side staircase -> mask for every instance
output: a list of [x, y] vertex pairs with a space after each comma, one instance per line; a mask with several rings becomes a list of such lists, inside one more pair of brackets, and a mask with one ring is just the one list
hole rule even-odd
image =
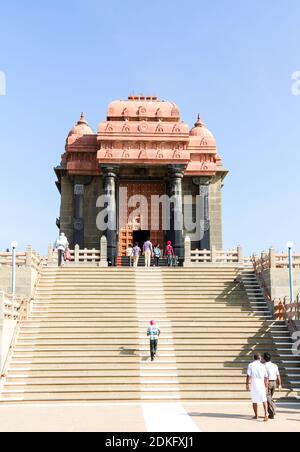
[[[245, 390], [245, 376], [247, 367], [255, 351], [269, 351], [280, 365], [285, 389], [277, 396], [283, 401], [294, 401], [296, 395], [292, 390], [292, 384], [287, 375], [292, 372], [300, 388], [300, 359], [291, 354], [292, 341], [284, 322], [273, 322], [253, 271], [234, 267], [209, 265], [198, 268], [105, 269], [93, 267], [44, 268], [29, 319], [22, 324], [3, 384], [0, 403], [84, 402], [193, 401], [249, 401], [249, 395]], [[162, 333], [159, 344], [159, 356], [153, 364], [149, 358], [149, 341], [145, 334], [150, 319], [157, 319]]]

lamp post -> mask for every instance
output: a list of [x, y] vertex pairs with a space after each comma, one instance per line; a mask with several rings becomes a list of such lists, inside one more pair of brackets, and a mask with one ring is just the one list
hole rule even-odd
[[11, 244], [12, 252], [12, 294], [14, 300], [16, 296], [16, 250], [18, 246], [18, 243], [15, 241], [14, 240]]
[[295, 302], [294, 301], [294, 294], [293, 275], [293, 261], [292, 250], [294, 246], [293, 242], [289, 241], [287, 244], [288, 252], [289, 266], [289, 270], [290, 288], [290, 295], [291, 303]]

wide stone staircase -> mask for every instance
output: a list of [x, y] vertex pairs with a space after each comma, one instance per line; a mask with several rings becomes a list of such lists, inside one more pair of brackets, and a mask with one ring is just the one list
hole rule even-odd
[[[269, 351], [281, 368], [285, 389], [277, 396], [283, 400], [293, 400], [294, 394], [287, 376], [287, 369], [293, 369], [293, 375], [300, 379], [300, 359], [292, 355], [290, 335], [284, 323], [272, 320], [254, 275], [253, 271], [229, 266], [216, 266], [212, 265], [199, 268], [179, 268], [123, 269], [67, 266], [62, 269], [47, 267], [43, 271], [29, 319], [21, 325], [2, 390], [0, 402], [12, 403], [21, 402], [91, 402], [204, 401], [223, 400], [242, 401], [249, 400], [249, 395], [245, 390], [245, 373], [255, 351]], [[149, 341], [146, 335], [147, 326], [152, 318], [158, 321], [161, 331], [158, 359], [152, 364], [149, 358]]]

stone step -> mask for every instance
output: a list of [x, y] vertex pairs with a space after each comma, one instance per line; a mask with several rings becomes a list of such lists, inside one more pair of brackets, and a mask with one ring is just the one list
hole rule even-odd
[[[71, 319], [75, 322], [77, 319], [91, 321], [98, 321], [98, 320], [110, 322], [115, 321], [117, 324], [126, 322], [130, 324], [135, 322], [138, 320], [133, 320], [137, 314], [125, 314], [115, 313], [91, 312], [92, 313], [75, 312], [53, 313], [47, 312], [37, 315], [32, 311], [29, 322], [44, 321], [59, 321], [64, 320], [67, 322]], [[204, 313], [195, 313], [193, 316], [192, 313], [174, 313], [164, 312], [162, 313], [158, 311], [155, 317], [157, 322], [165, 323], [166, 322], [178, 323], [191, 322], [203, 322], [207, 319], [211, 319], [212, 315], [212, 312]], [[245, 313], [241, 312], [239, 313], [229, 312], [227, 313], [223, 313], [221, 317], [223, 322], [226, 318], [232, 321], [237, 320], [241, 322], [249, 321], [264, 322], [269, 319], [272, 320], [271, 315], [259, 316], [252, 313]], [[145, 312], [143, 309], [143, 316], [147, 319], [143, 322], [149, 324], [149, 316], [153, 317], [154, 311]], [[217, 314], [218, 310], [214, 313]]]
[[164, 367], [161, 366], [154, 369], [151, 362], [151, 366], [129, 370], [125, 368], [123, 369], [119, 369], [114, 366], [105, 366], [105, 370], [84, 370], [80, 371], [56, 370], [39, 371], [29, 370], [25, 372], [21, 369], [12, 369], [7, 372], [7, 379], [14, 380], [31, 378], [34, 380], [39, 379], [50, 378], [93, 378], [112, 377], [119, 378], [132, 377], [141, 378], [149, 376], [154, 377], [160, 377], [166, 375], [185, 378], [189, 377], [196, 378], [203, 378], [207, 379], [208, 377], [221, 378], [221, 377], [228, 378], [234, 377], [241, 378], [239, 377], [245, 378], [246, 374], [246, 370], [236, 369], [215, 369], [211, 370], [207, 369], [180, 369]]
[[[88, 356], [82, 357], [83, 356], [62, 357], [58, 356], [54, 357], [49, 356], [44, 358], [42, 357], [32, 357], [26, 358], [26, 355], [22, 358], [13, 357], [11, 361], [12, 366], [31, 366], [35, 364], [59, 364], [64, 365], [69, 364], [96, 365], [101, 363], [110, 362], [124, 363], [131, 362], [143, 362], [143, 358], [149, 359], [149, 355], [145, 350], [144, 354], [140, 353], [124, 355], [120, 354], [115, 354], [109, 351], [103, 352], [95, 357]], [[246, 350], [243, 354], [242, 350], [238, 355], [231, 352], [219, 352], [217, 357], [214, 352], [203, 354], [205, 353], [193, 351], [194, 352], [177, 351], [176, 358], [174, 353], [161, 351], [159, 354], [159, 360], [166, 362], [184, 362], [209, 363], [232, 364], [236, 362], [244, 362], [249, 364], [252, 358]], [[300, 365], [300, 360], [294, 359], [291, 356], [290, 361], [292, 364], [299, 363]]]
[[[140, 275], [144, 274], [155, 275], [162, 275], [162, 276], [178, 274], [182, 276], [201, 275], [206, 273], [211, 274], [217, 273], [241, 275], [240, 268], [234, 266], [228, 267], [217, 265], [210, 265], [208, 266], [203, 266], [200, 268], [173, 268], [165, 268], [161, 269], [153, 268], [141, 268], [137, 270], [133, 268], [98, 268], [93, 266], [89, 267], [88, 266], [72, 267], [64, 267], [59, 269], [55, 268], [46, 268], [42, 275], [43, 277], [50, 276], [66, 276], [70, 275], [74, 277], [74, 275], [82, 275], [86, 274], [90, 276], [95, 275], [103, 275], [119, 277], [126, 275], [132, 275], [136, 274]], [[243, 275], [245, 277], [248, 275], [244, 274]], [[254, 276], [250, 274], [247, 276]]]
[[[250, 340], [254, 338], [255, 340], [260, 341], [266, 339], [272, 339], [273, 337], [270, 330], [261, 332], [262, 333], [257, 332], [253, 337], [246, 332], [242, 332], [234, 330], [222, 332], [216, 336], [216, 332], [209, 331], [207, 332], [197, 329], [187, 331], [184, 329], [174, 331], [165, 329], [160, 339], [173, 337], [175, 339], [207, 339], [211, 341], [213, 339], [248, 339]], [[121, 341], [124, 339], [137, 339], [141, 337], [145, 338], [145, 331], [143, 328], [141, 332], [137, 330], [131, 330], [119, 332], [119, 331], [98, 331], [97, 337], [101, 340], [114, 338]], [[274, 336], [274, 341], [279, 342], [286, 339], [290, 340], [290, 333], [285, 329], [284, 332], [280, 332], [280, 334]], [[95, 338], [91, 338], [91, 344], [93, 344]]]
[[[270, 312], [265, 308], [260, 308], [257, 312], [250, 309], [244, 310], [240, 308], [221, 308], [217, 307], [203, 308], [167, 308], [163, 305], [159, 306], [155, 305], [156, 306], [143, 306], [143, 312], [152, 314], [156, 313], [160, 314], [163, 309], [167, 310], [168, 317], [178, 317], [196, 315], [208, 317], [214, 314], [222, 314], [222, 317], [227, 317], [232, 315], [237, 316], [255, 316], [256, 313], [261, 314], [267, 314]], [[83, 314], [88, 314], [93, 317], [96, 314], [100, 314], [104, 317], [120, 317], [136, 315], [137, 313], [137, 306], [130, 308], [114, 308], [110, 307], [104, 308], [97, 307], [91, 308], [75, 308], [71, 306], [64, 308], [55, 308], [48, 306], [50, 307], [39, 308], [35, 307], [31, 312], [31, 317], [36, 317], [48, 315], [60, 315], [64, 314], [68, 315]]]
[[[222, 345], [228, 349], [235, 349], [247, 346], [250, 348], [275, 348], [276, 345], [272, 339], [266, 339], [264, 338], [258, 342], [257, 340], [238, 339], [217, 339], [212, 344], [212, 341], [208, 339], [174, 339], [172, 337], [160, 340], [159, 346], [170, 343], [176, 347], [189, 347], [196, 346], [200, 349], [211, 350], [219, 350]], [[40, 346], [34, 345], [31, 347], [27, 345], [23, 346], [19, 342], [16, 346], [14, 351], [18, 352], [49, 351], [59, 351], [59, 350], [68, 352], [73, 350], [78, 351], [91, 351], [111, 347], [126, 347], [141, 345], [146, 346], [150, 342], [145, 339], [122, 339], [121, 341], [114, 338], [103, 338], [98, 346], [89, 344], [83, 345], [69, 345], [61, 344], [45, 346], [41, 345]], [[292, 342], [284, 344], [279, 346], [285, 348], [291, 348]]]
[[[24, 373], [35, 371], [41, 371], [45, 372], [52, 371], [100, 371], [112, 369], [121, 370], [129, 370], [131, 369], [140, 370], [141, 365], [146, 365], [152, 370], [162, 370], [166, 367], [172, 367], [175, 371], [192, 370], [214, 370], [227, 371], [231, 369], [237, 369], [240, 371], [246, 371], [249, 364], [249, 357], [247, 361], [243, 361], [203, 362], [194, 361], [191, 359], [188, 360], [178, 359], [175, 364], [174, 359], [170, 360], [160, 358], [159, 363], [152, 363], [146, 356], [144, 360], [140, 361], [137, 358], [124, 362], [124, 360], [116, 362], [116, 359], [108, 360], [104, 360], [95, 364], [84, 364], [84, 365], [76, 363], [68, 363], [60, 364], [56, 363], [46, 364], [44, 363], [40, 364], [34, 363], [29, 365], [20, 363], [13, 364], [10, 368], [13, 372], [20, 371]], [[289, 367], [295, 367], [293, 364]]]
[[[124, 385], [124, 376], [88, 377], [79, 377], [63, 377], [51, 378], [47, 377], [39, 378], [26, 377], [24, 378], [8, 377], [6, 380], [6, 389], [10, 390], [17, 389], [25, 390], [28, 385], [28, 390], [29, 389], [52, 385], [70, 386], [87, 385], [87, 386], [94, 385]], [[223, 384], [230, 385], [241, 385], [245, 386], [245, 375], [239, 375], [227, 377], [204, 377], [193, 377], [189, 376], [185, 377], [181, 376], [179, 377], [166, 374], [165, 375], [144, 376], [126, 376], [126, 383], [133, 385], [142, 385], [146, 384], [153, 385], [185, 385], [189, 384], [206, 385], [219, 385]]]
[[[192, 281], [193, 286], [204, 288], [208, 286], [214, 286], [232, 289], [239, 287], [239, 289], [246, 287], [252, 288], [254, 286], [260, 290], [260, 286], [256, 283], [246, 283], [237, 280], [235, 276], [232, 278], [217, 276], [216, 277], [210, 276], [199, 276], [196, 278], [189, 278], [183, 279], [179, 277], [175, 277], [171, 279], [163, 278], [155, 278], [154, 280], [158, 285], [154, 287], [152, 285], [153, 279], [146, 277], [137, 281], [136, 278], [131, 279], [126, 277], [122, 279], [118, 278], [119, 285], [122, 289], [126, 290], [136, 286], [136, 283], [142, 282], [144, 286], [148, 288], [167, 287], [172, 289], [174, 286], [179, 286], [182, 284], [187, 287], [190, 287]], [[115, 280], [111, 280], [106, 277], [102, 278], [97, 277], [93, 278], [79, 278], [67, 279], [63, 280], [63, 279], [56, 278], [51, 281], [42, 279], [37, 289], [47, 289], [54, 286], [57, 288], [90, 287], [91, 283], [99, 287], [111, 287], [112, 282], [116, 282]]]
[[[116, 358], [120, 354], [125, 356], [134, 355], [138, 356], [141, 352], [146, 353], [149, 349], [149, 344], [141, 345], [137, 344], [131, 348], [117, 346], [108, 346], [94, 350], [76, 350], [35, 351], [23, 351], [15, 350], [13, 357], [14, 360], [26, 358], [27, 359], [36, 359], [39, 357], [47, 358], [48, 357], [83, 357], [81, 358], [103, 356], [107, 354], [115, 354]], [[245, 347], [224, 345], [224, 347], [218, 346], [220, 347], [192, 345], [160, 344], [159, 349], [160, 355], [164, 353], [171, 353], [175, 351], [177, 356], [185, 355], [189, 356], [193, 353], [203, 356], [215, 356], [217, 352], [219, 356], [232, 356], [241, 353], [245, 354], [252, 353], [255, 351], [265, 351], [265, 346], [262, 345], [250, 347], [250, 346]], [[281, 356], [280, 351], [278, 352], [275, 346], [269, 346], [268, 351], [274, 355]], [[285, 349], [284, 353], [293, 356], [291, 350]]]
[[85, 376], [78, 373], [74, 376], [67, 375], [51, 376], [45, 375], [36, 377], [25, 375], [15, 376], [8, 376], [6, 379], [6, 385], [16, 387], [29, 385], [42, 386], [55, 384], [56, 385], [75, 385], [82, 384], [87, 385], [108, 384], [124, 384], [124, 378], [126, 378], [126, 382], [133, 384], [139, 384], [143, 385], [145, 382], [149, 384], [161, 384], [162, 381], [166, 384], [210, 384], [214, 385], [225, 384], [241, 384], [245, 385], [245, 374], [239, 374], [227, 376], [223, 375], [215, 376], [217, 375], [197, 376], [172, 374], [171, 372], [155, 372], [141, 375], [125, 372], [119, 376], [112, 372], [106, 372], [106, 375], [99, 376]]
[[[39, 285], [30, 318], [21, 325], [17, 343], [6, 376], [6, 381], [1, 401], [6, 403], [105, 402], [152, 402], [228, 400], [249, 401], [249, 394], [245, 390], [245, 377], [247, 368], [255, 351], [270, 351], [279, 365], [284, 381], [288, 383], [281, 360], [290, 372], [300, 376], [300, 358], [294, 358], [291, 352], [291, 339], [285, 323], [272, 321], [265, 301], [253, 271], [243, 272], [243, 284], [237, 267], [215, 265], [192, 269], [102, 269], [95, 267], [82, 267], [46, 268]], [[151, 317], [159, 322], [162, 333], [159, 344], [159, 357], [154, 363], [149, 360], [149, 340], [145, 334]], [[292, 399], [293, 393], [286, 391], [281, 396]]]
[[194, 383], [178, 383], [166, 381], [166, 382], [161, 381], [157, 383], [130, 383], [126, 381], [126, 383], [112, 384], [114, 383], [106, 384], [68, 384], [37, 385], [32, 384], [24, 385], [12, 385], [6, 384], [3, 394], [5, 396], [9, 394], [16, 393], [32, 394], [35, 393], [65, 393], [76, 392], [80, 393], [91, 392], [105, 392], [109, 393], [114, 392], [131, 392], [129, 391], [144, 392], [150, 391], [157, 392], [168, 392], [190, 391], [194, 392], [201, 391], [207, 391], [211, 392], [218, 391], [230, 391], [234, 392], [239, 391], [245, 391], [245, 382], [225, 383], [219, 383], [215, 384], [209, 383], [198, 384]]
[[163, 308], [168, 310], [171, 309], [193, 309], [193, 308], [217, 310], [220, 308], [251, 310], [251, 307], [256, 305], [261, 309], [266, 309], [266, 305], [265, 302], [251, 304], [249, 301], [236, 301], [228, 303], [227, 300], [221, 300], [216, 301], [206, 300], [198, 300], [192, 299], [186, 302], [183, 307], [182, 301], [176, 300], [177, 301], [171, 300], [164, 303], [162, 301], [153, 303], [153, 300], [146, 301], [140, 300], [139, 301], [130, 299], [132, 300], [113, 300], [109, 302], [100, 300], [101, 301], [81, 301], [45, 301], [37, 300], [34, 304], [34, 308], [45, 309], [79, 309], [88, 309], [92, 308], [101, 309], [109, 309], [113, 310], [118, 309], [122, 310], [133, 309], [136, 311], [137, 305], [150, 309], [158, 309]]
[[[94, 346], [98, 347], [98, 346], [103, 344], [103, 337], [99, 336], [88, 339], [86, 336], [75, 338], [47, 338], [43, 339], [35, 337], [31, 338], [20, 338], [17, 346], [24, 347], [30, 347], [34, 346], [35, 348], [47, 346], [51, 347], [56, 346], [64, 346], [62, 347], [73, 346], [79, 347], [86, 346], [92, 347]], [[234, 337], [231, 335], [226, 337], [226, 339], [234, 338], [235, 339], [240, 337], [239, 333]], [[211, 340], [213, 340], [217, 336], [214, 334], [210, 334]], [[197, 336], [204, 338], [208, 336], [206, 333], [201, 336]], [[223, 338], [223, 333], [218, 336]], [[247, 335], [244, 336], [247, 337]]]
[[[16, 392], [4, 393], [1, 399], [2, 403], [13, 401], [17, 402], [30, 402], [34, 401], [39, 402], [45, 402], [49, 401], [56, 402], [65, 401], [82, 402], [114, 401], [125, 401], [129, 402], [134, 401], [147, 400], [152, 402], [171, 401], [180, 399], [181, 403], [185, 401], [211, 401], [215, 400], [220, 401], [224, 400], [229, 401], [240, 400], [249, 401], [249, 393], [245, 391], [225, 391], [220, 389], [215, 391], [201, 391], [193, 392], [181, 391], [180, 393], [172, 394], [168, 391], [149, 391], [141, 393], [140, 391], [134, 392], [120, 392], [90, 393], [79, 392], [77, 393], [37, 393], [21, 394]], [[286, 397], [289, 399], [297, 396], [288, 390], [277, 394], [278, 399]]]
[[[137, 318], [129, 318], [125, 317], [120, 319], [119, 318], [112, 320], [108, 319], [106, 320], [101, 317], [98, 319], [89, 318], [89, 319], [78, 318], [73, 318], [75, 319], [55, 318], [51, 319], [47, 318], [40, 318], [37, 320], [27, 320], [22, 326], [23, 329], [34, 327], [45, 327], [49, 326], [51, 328], [56, 327], [86, 327], [103, 327], [126, 328], [135, 328], [138, 323], [139, 323]], [[190, 327], [194, 328], [207, 326], [210, 327], [223, 327], [227, 329], [231, 327], [235, 328], [239, 326], [244, 328], [248, 326], [252, 328], [257, 327], [257, 328], [261, 327], [277, 329], [282, 329], [282, 325], [277, 325], [275, 322], [271, 323], [267, 320], [263, 320], [253, 317], [243, 317], [241, 316], [227, 321], [222, 318], [218, 320], [210, 317], [204, 319], [200, 317], [193, 320], [181, 318], [174, 318], [172, 321], [172, 325], [174, 329], [182, 327]], [[149, 320], [147, 316], [143, 316], [140, 322], [140, 327], [149, 327]], [[167, 327], [170, 323], [169, 318], [161, 317], [160, 322], [161, 330], [165, 324]]]

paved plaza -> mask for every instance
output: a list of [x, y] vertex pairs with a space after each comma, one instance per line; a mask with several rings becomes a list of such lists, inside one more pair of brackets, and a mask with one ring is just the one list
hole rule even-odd
[[227, 404], [217, 403], [201, 404], [125, 404], [53, 405], [0, 405], [0, 432], [126, 432], [149, 432], [153, 433], [166, 432], [276, 432], [300, 432], [300, 405], [280, 405], [277, 419], [264, 424], [262, 417], [259, 421], [252, 420], [251, 404]]

